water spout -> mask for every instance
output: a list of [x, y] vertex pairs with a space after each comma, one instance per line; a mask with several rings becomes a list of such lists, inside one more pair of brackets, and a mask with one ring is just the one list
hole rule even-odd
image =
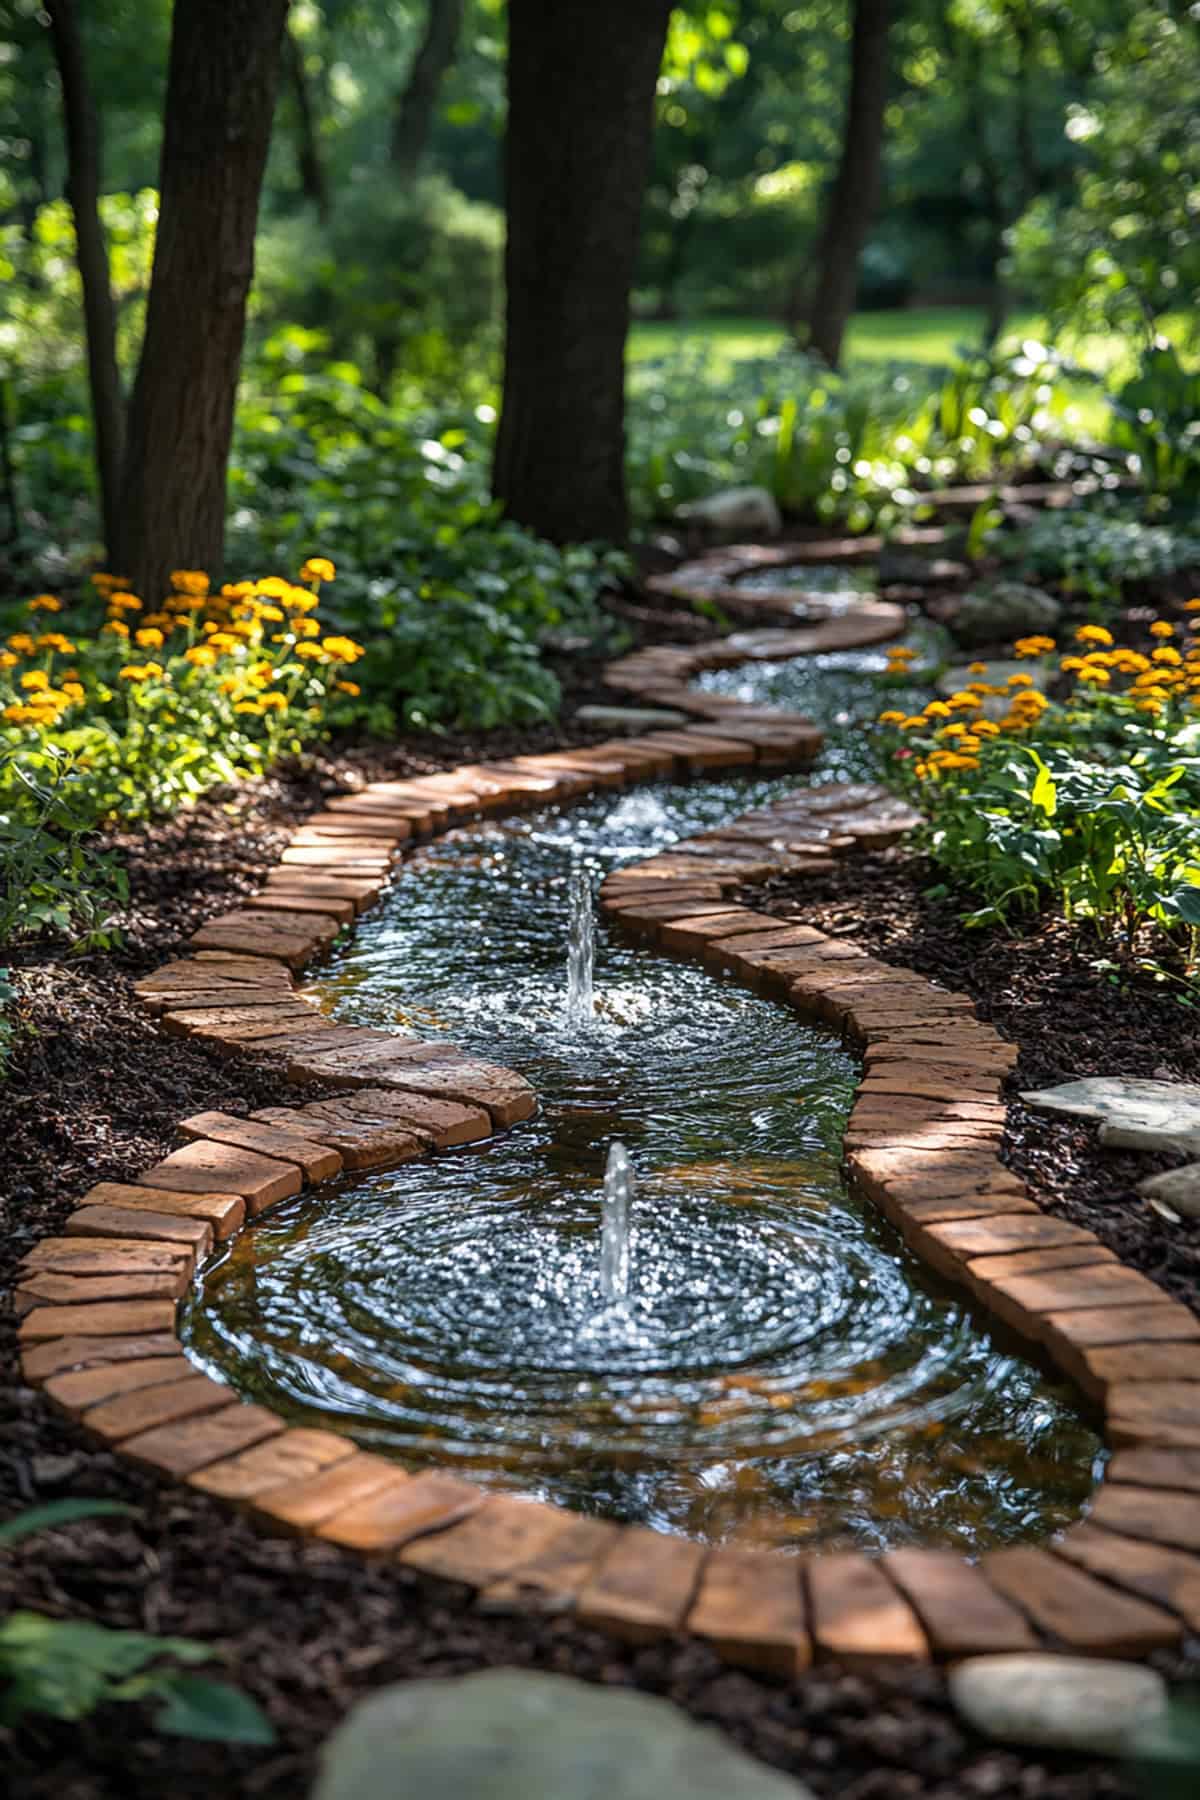
[[628, 1152], [622, 1144], [615, 1142], [610, 1147], [605, 1174], [602, 1219], [601, 1254], [601, 1289], [606, 1302], [620, 1304], [628, 1296], [630, 1268], [630, 1213], [635, 1183]]
[[594, 1010], [594, 978], [595, 931], [591, 882], [586, 868], [577, 867], [572, 870], [569, 891], [569, 917], [567, 963], [567, 987], [565, 1007], [567, 1022], [574, 1027], [592, 1022]]

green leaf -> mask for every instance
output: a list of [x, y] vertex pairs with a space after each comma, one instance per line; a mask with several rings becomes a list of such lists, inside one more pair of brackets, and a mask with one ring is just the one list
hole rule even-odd
[[1200, 886], [1190, 884], [1181, 887], [1169, 896], [1165, 896], [1161, 903], [1163, 911], [1189, 925], [1200, 926]]
[[168, 1734], [229, 1743], [268, 1746], [275, 1742], [275, 1732], [266, 1716], [254, 1700], [227, 1683], [191, 1675], [171, 1676], [163, 1688], [165, 1703], [155, 1716], [156, 1729]]
[[0, 1546], [11, 1545], [36, 1532], [72, 1523], [85, 1518], [103, 1516], [132, 1515], [136, 1509], [125, 1503], [100, 1499], [79, 1498], [54, 1501], [29, 1510], [0, 1524]]

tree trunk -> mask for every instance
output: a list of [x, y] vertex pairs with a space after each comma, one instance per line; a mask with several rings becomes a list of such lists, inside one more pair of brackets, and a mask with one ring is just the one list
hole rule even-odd
[[291, 88], [296, 120], [296, 157], [301, 189], [305, 199], [312, 203], [321, 222], [327, 223], [329, 215], [329, 192], [317, 131], [315, 111], [310, 85], [305, 67], [303, 48], [290, 29], [284, 33], [284, 49], [288, 80]]
[[624, 352], [642, 197], [651, 151], [655, 87], [672, 0], [509, 0], [505, 395], [493, 469], [493, 488], [509, 515], [554, 541], [625, 540], [629, 528], [624, 476]]
[[860, 254], [877, 205], [881, 173], [889, 67], [890, 0], [854, 0], [850, 84], [840, 163], [819, 240], [817, 275], [807, 316], [808, 344], [834, 369], [839, 364], [844, 333], [855, 303]]
[[160, 600], [174, 567], [201, 568], [219, 576], [223, 559], [226, 477], [261, 186], [268, 146], [288, 0], [174, 0], [160, 174], [160, 211], [141, 357], [130, 407], [123, 477], [118, 559], [122, 571], [151, 604]]
[[116, 324], [107, 247], [99, 212], [100, 182], [100, 142], [97, 116], [88, 79], [79, 25], [72, 0], [47, 0], [48, 19], [62, 92], [68, 167], [67, 193], [74, 220], [77, 264], [81, 281], [96, 462], [105, 545], [111, 560], [118, 537], [118, 514], [124, 411], [116, 349]]
[[398, 101], [393, 121], [390, 157], [395, 168], [404, 175], [415, 173], [423, 157], [431, 132], [435, 108], [440, 87], [455, 58], [464, 14], [465, 0], [430, 0], [426, 32], [414, 59], [407, 84]]

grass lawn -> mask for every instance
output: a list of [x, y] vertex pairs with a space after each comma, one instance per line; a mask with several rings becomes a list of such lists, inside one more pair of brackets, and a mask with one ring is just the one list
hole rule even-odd
[[[981, 307], [934, 307], [857, 313], [847, 333], [846, 366], [852, 368], [897, 361], [949, 369], [961, 349], [981, 345], [986, 312]], [[629, 338], [628, 359], [633, 372], [652, 359], [686, 351], [708, 353], [710, 378], [715, 385], [729, 379], [739, 360], [772, 355], [788, 341], [784, 329], [773, 321], [755, 318], [717, 318], [635, 325]], [[1117, 336], [1089, 338], [1066, 346], [1078, 363], [1096, 372], [1123, 376], [1132, 366], [1132, 348]], [[1103, 435], [1108, 411], [1100, 389], [1090, 383], [1071, 384], [1067, 391], [1076, 426], [1090, 435]], [[1014, 311], [1000, 344], [1015, 351], [1024, 338], [1044, 339], [1046, 320], [1031, 310]]]

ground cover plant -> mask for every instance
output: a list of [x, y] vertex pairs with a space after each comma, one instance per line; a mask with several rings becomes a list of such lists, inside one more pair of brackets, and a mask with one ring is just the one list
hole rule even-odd
[[[981, 897], [969, 923], [994, 924], [1052, 901], [1069, 918], [1091, 920], [1099, 939], [1117, 947], [1126, 961], [1136, 955], [1142, 930], [1150, 925], [1172, 946], [1177, 973], [1188, 984], [1195, 976], [1200, 940], [1200, 640], [1163, 618], [1150, 622], [1145, 650], [1116, 643], [1107, 627], [1080, 625], [1071, 648], [1059, 654], [1055, 640], [1038, 635], [1017, 641], [1014, 654], [1029, 661], [1038, 674], [1017, 672], [998, 685], [978, 663], [967, 686], [911, 715], [889, 707], [879, 717], [887, 735], [889, 775], [921, 806], [928, 820], [923, 842], [948, 879]], [[890, 656], [894, 671], [903, 672], [909, 655], [900, 649]], [[1200, 599], [1188, 602], [1191, 621], [1200, 615]]]

